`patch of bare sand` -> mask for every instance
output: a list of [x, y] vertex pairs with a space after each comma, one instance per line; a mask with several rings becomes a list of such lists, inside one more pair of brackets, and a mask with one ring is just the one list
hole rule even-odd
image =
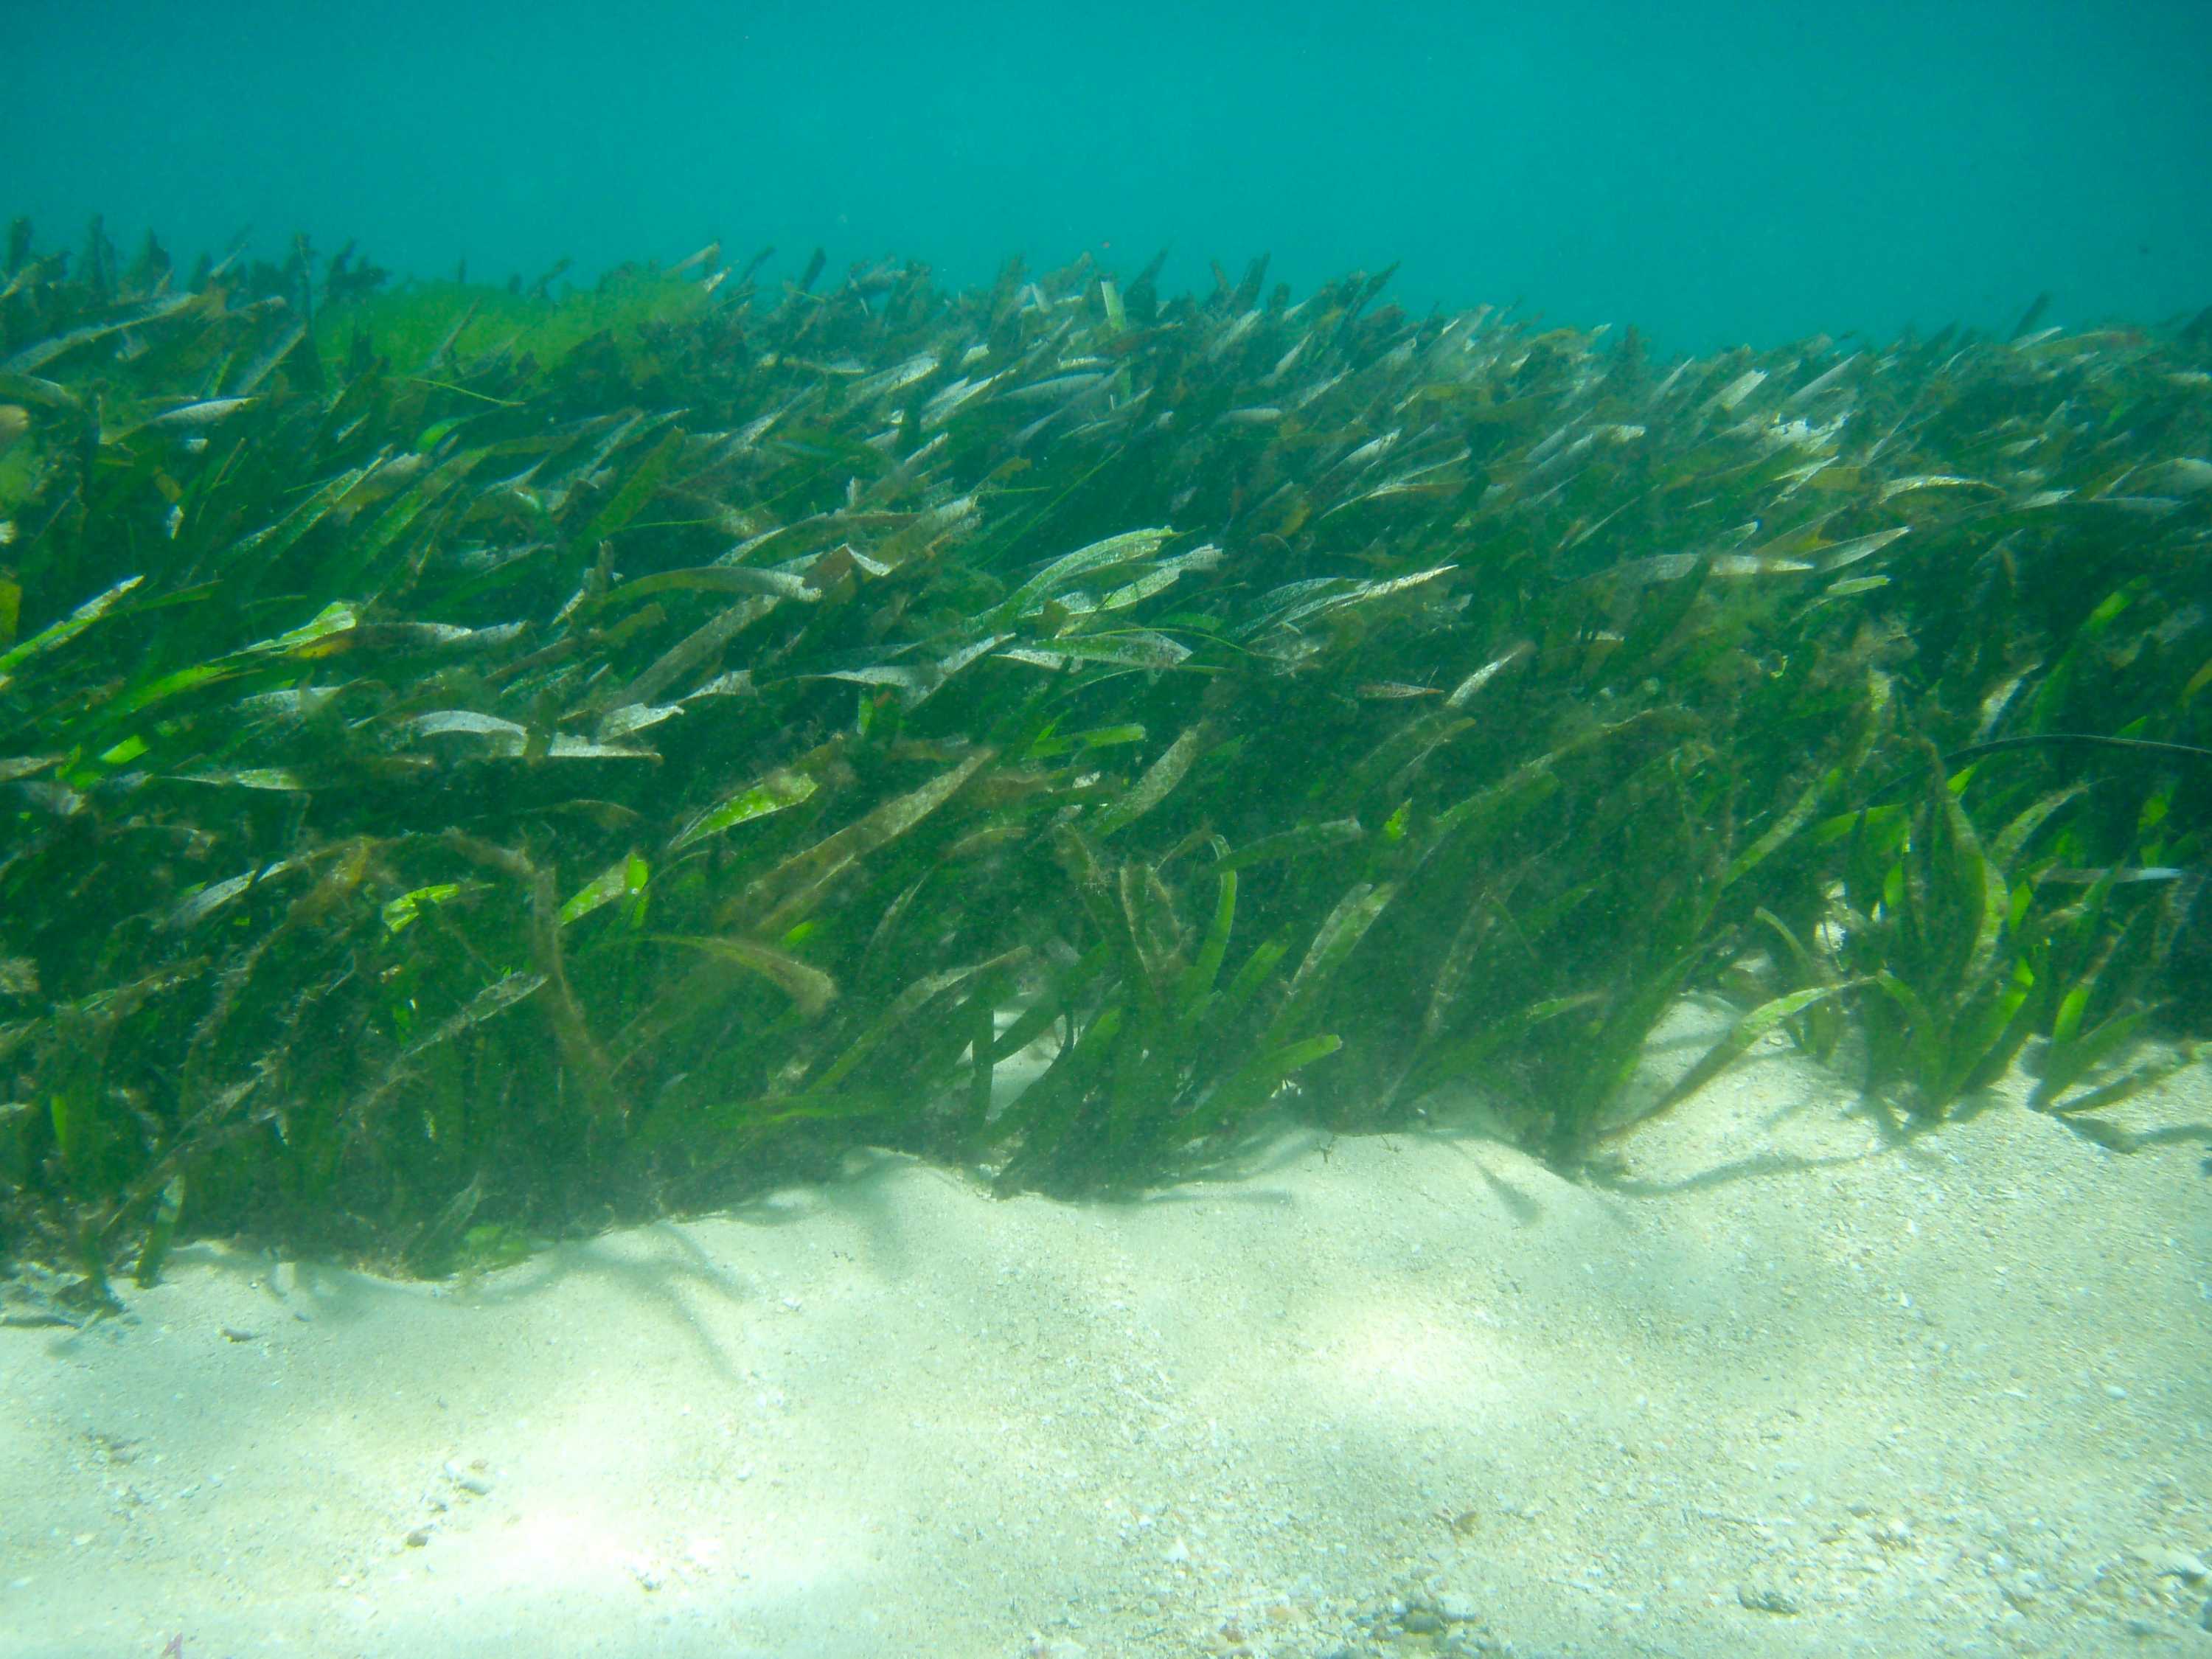
[[[468, 1287], [401, 1285], [209, 1245], [188, 1249], [125, 1319], [79, 1332], [0, 1330], [0, 1656], [933, 1656], [1449, 1653], [1740, 1655], [2212, 1653], [2200, 1620], [2212, 1540], [2212, 1147], [2180, 1138], [2120, 1157], [2002, 1097], [1942, 1132], [1887, 1149], [1827, 1073], [1768, 1048], [1626, 1144], [1632, 1192], [1577, 1186], [1474, 1133], [1284, 1142], [1243, 1176], [1118, 1206], [991, 1200], [957, 1176], [889, 1157], [856, 1158], [849, 1178], [715, 1218], [565, 1245]], [[2203, 1067], [2117, 1114], [2136, 1127], [2212, 1122]], [[1709, 1040], [1715, 1018], [1686, 1007], [1656, 1056], [1679, 1066]]]

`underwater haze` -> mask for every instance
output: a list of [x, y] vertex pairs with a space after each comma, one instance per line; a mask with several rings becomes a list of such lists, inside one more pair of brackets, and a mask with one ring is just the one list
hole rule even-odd
[[147, 228], [183, 252], [223, 249], [243, 227], [270, 257], [298, 230], [408, 274], [535, 275], [567, 256], [580, 276], [648, 253], [672, 261], [712, 237], [781, 250], [768, 275], [793, 274], [819, 244], [836, 264], [889, 253], [927, 261], [948, 284], [975, 282], [1012, 252], [1051, 265], [1087, 248], [1126, 270], [1171, 246], [1164, 287], [1210, 286], [1209, 258], [1233, 270], [1261, 251], [1300, 292], [1346, 269], [1402, 262], [1396, 293], [1411, 306], [1511, 302], [1560, 323], [1632, 322], [1678, 350], [1960, 321], [1999, 327], [2048, 289], [2053, 321], [2157, 320], [2212, 299], [2211, 9], [2197, 3], [1629, 4], [1020, 4], [590, 3], [327, 5], [10, 0], [0, 141], [7, 207], [60, 237], [97, 210], [126, 247]]
[[1991, 1659], [2212, 1655], [2212, 516], [2211, 0], [2180, 6], [884, 6], [0, 3], [0, 1659]]

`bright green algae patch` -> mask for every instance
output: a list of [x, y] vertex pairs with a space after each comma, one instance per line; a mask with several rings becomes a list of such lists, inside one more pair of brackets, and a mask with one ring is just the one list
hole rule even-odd
[[[912, 266], [764, 289], [714, 260], [560, 295], [375, 283], [343, 259], [175, 275], [161, 255], [42, 258], [17, 236], [0, 288], [0, 404], [15, 410], [0, 599], [0, 1243], [108, 1271], [199, 1230], [247, 1231], [442, 1273], [549, 1233], [712, 1202], [868, 1141], [984, 1168], [1002, 1191], [1129, 1188], [1219, 1159], [1270, 1106], [1351, 1129], [1401, 1124], [1437, 1090], [1487, 1091], [1512, 1133], [1565, 1168], [1604, 1155], [1650, 1030], [1684, 991], [1725, 986], [1750, 1010], [1662, 1108], [1774, 1030], [1863, 1074], [1869, 1097], [1908, 1134], [2033, 1054], [2038, 1106], [2126, 1146], [2115, 1107], [2186, 1054], [2141, 1039], [2202, 1028], [2211, 632], [2201, 586], [2212, 495], [2208, 326], [1649, 360], [1632, 335], [1533, 331], [1486, 313], [1413, 318], [1357, 275], [1294, 304], [1261, 271], [1180, 300], [1088, 265], [947, 295]], [[1049, 1066], [1011, 1103], [1000, 1068], [1044, 1039]]]
[[313, 331], [316, 344], [325, 358], [343, 362], [361, 339], [368, 352], [386, 361], [395, 372], [434, 374], [446, 362], [474, 360], [494, 351], [550, 366], [594, 337], [617, 332], [633, 343], [640, 328], [695, 321], [713, 304], [699, 282], [632, 268], [615, 273], [596, 285], [554, 296], [498, 287], [447, 281], [413, 283], [349, 298], [319, 314]]

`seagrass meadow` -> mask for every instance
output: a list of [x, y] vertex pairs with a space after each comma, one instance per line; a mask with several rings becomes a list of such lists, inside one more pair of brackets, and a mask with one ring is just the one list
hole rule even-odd
[[[1547, 329], [1492, 313], [1408, 315], [1364, 273], [1295, 299], [1253, 265], [1188, 296], [1089, 262], [951, 294], [903, 264], [774, 283], [718, 249], [582, 287], [396, 282], [348, 252], [178, 269], [158, 246], [42, 251], [19, 222], [0, 282], [0, 1249], [75, 1267], [90, 1303], [188, 1234], [242, 1232], [428, 1274], [511, 1257], [538, 1238], [717, 1202], [870, 1143], [983, 1170], [1001, 1192], [1106, 1193], [1169, 1181], [1232, 1153], [1264, 1110], [1357, 1131], [1407, 1124], [1439, 1091], [1481, 1091], [1512, 1134], [1557, 1167], [1603, 1179], [1630, 1118], [1621, 1091], [1655, 1024], [1687, 991], [1722, 990], [1747, 1012], [1655, 1109], [1663, 1110], [1775, 1029], [1850, 1073], [1900, 1138], [1936, 1123], [2022, 1061], [2036, 1108], [2124, 1149], [2128, 1095], [2184, 1063], [2212, 1011], [2203, 884], [2212, 816], [2212, 313], [2171, 326], [1929, 337], [1655, 360], [1632, 331]], [[994, 1073], [1042, 1041], [1051, 1063], [1012, 1099]]]

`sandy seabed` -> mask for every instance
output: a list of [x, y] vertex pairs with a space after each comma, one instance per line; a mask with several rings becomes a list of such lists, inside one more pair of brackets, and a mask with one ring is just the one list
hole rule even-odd
[[[2024, 1109], [2013, 1083], [1965, 1121], [1891, 1147], [1832, 1075], [1765, 1047], [1699, 1097], [1629, 1138], [1627, 1188], [1571, 1185], [1470, 1125], [1386, 1139], [1289, 1135], [1240, 1176], [1115, 1205], [992, 1200], [963, 1176], [886, 1155], [856, 1158], [848, 1178], [709, 1218], [567, 1244], [469, 1285], [400, 1284], [216, 1244], [179, 1249], [166, 1282], [88, 1329], [0, 1329], [0, 1656], [462, 1659], [462, 1656], [958, 1656], [1512, 1653], [1527, 1656], [2212, 1655], [2212, 1081], [2201, 1066], [2114, 1115], [2172, 1137], [2121, 1156]], [[1654, 1054], [1680, 1069], [1722, 1017], [1686, 1006]]]

